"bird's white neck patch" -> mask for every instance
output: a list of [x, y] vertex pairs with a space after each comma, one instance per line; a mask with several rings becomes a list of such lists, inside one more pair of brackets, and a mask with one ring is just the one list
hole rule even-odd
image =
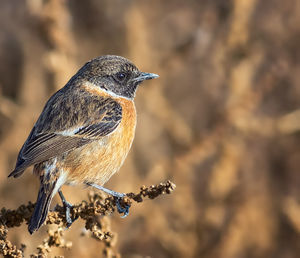
[[118, 95], [115, 93], [107, 89], [101, 88], [98, 86], [90, 82], [85, 82], [84, 85], [84, 87], [94, 90], [100, 93], [101, 94], [105, 93], [109, 95], [114, 98], [122, 98], [128, 100], [133, 100], [130, 98], [126, 97], [119, 95]]

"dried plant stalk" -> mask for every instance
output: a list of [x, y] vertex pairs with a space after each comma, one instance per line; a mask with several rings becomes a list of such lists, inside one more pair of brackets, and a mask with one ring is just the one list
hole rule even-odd
[[[110, 248], [115, 245], [114, 237], [115, 233], [105, 230], [106, 228], [103, 218], [98, 215], [104, 216], [115, 211], [116, 203], [114, 197], [106, 197], [101, 191], [100, 193], [90, 192], [88, 197], [88, 201], [82, 201], [79, 205], [74, 205], [70, 212], [73, 219], [82, 218], [85, 222], [85, 226], [86, 230], [90, 231], [92, 237], [100, 241], [104, 241], [105, 245], [103, 252], [104, 255], [108, 257], [116, 257], [119, 255], [113, 253]], [[25, 244], [18, 248], [7, 239], [9, 228], [18, 227], [24, 222], [28, 223], [35, 205], [30, 202], [26, 205], [22, 205], [15, 210], [11, 210], [4, 208], [1, 209], [0, 218], [0, 253], [8, 257], [22, 257], [25, 248]], [[70, 248], [72, 247], [72, 242], [65, 241], [62, 237], [66, 223], [64, 207], [57, 205], [53, 211], [49, 213], [45, 224], [55, 224], [59, 227], [55, 230], [48, 230], [48, 235], [46, 239], [44, 239], [42, 244], [37, 247], [38, 251], [37, 254], [32, 254], [31, 257], [45, 257], [51, 251], [51, 247]], [[142, 202], [145, 198], [154, 199], [160, 195], [165, 194], [170, 194], [176, 187], [176, 185], [170, 181], [153, 186], [151, 187], [142, 186], [139, 193], [128, 193], [125, 198], [121, 201], [121, 205], [131, 205], [133, 201], [138, 202]]]

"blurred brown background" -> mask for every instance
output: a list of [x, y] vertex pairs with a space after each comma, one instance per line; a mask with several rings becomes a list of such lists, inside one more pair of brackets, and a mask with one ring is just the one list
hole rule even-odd
[[[129, 58], [143, 71], [158, 73], [161, 78], [142, 84], [136, 98], [138, 121], [136, 136], [131, 152], [122, 169], [106, 186], [121, 192], [137, 191], [142, 184], [151, 185], [170, 179], [178, 185], [174, 194], [133, 206], [129, 218], [121, 219], [117, 213], [111, 216], [111, 229], [118, 234], [116, 251], [125, 257], [276, 257], [292, 258], [300, 256], [300, 52], [300, 0], [272, 0], [268, 1], [248, 0], [172, 0], [131, 0], [69, 0], [1, 0], [0, 5], [0, 207], [14, 208], [36, 198], [39, 181], [28, 171], [19, 180], [7, 179], [7, 175], [13, 168], [18, 152], [49, 96], [64, 85], [73, 74], [89, 59], [104, 54], [117, 54]], [[74, 242], [71, 250], [54, 249], [51, 255], [60, 254], [69, 257], [101, 257], [101, 244], [95, 240], [79, 236], [84, 224], [78, 220], [66, 234], [66, 239]], [[27, 244], [26, 255], [32, 253], [45, 235], [46, 226], [31, 237], [27, 232], [26, 225], [10, 230], [9, 237], [15, 244]], [[66, 198], [75, 203], [87, 197], [87, 190], [80, 187], [64, 187]]]

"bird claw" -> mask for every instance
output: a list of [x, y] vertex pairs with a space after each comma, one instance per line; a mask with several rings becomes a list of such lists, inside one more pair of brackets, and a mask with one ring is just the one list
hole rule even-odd
[[120, 214], [123, 213], [124, 215], [120, 217], [123, 218], [124, 218], [128, 216], [129, 214], [129, 209], [131, 206], [127, 204], [126, 203], [124, 208], [123, 208], [120, 203], [120, 201], [122, 198], [117, 197], [116, 199], [116, 203], [117, 209]]
[[65, 211], [66, 225], [67, 230], [73, 223], [73, 222], [77, 220], [77, 218], [73, 219], [71, 217], [71, 209], [73, 206], [68, 202], [64, 202], [63, 204], [65, 208]]
[[71, 218], [71, 210], [73, 206], [72, 204], [67, 201], [66, 200], [61, 191], [60, 189], [59, 191], [58, 191], [62, 201], [63, 205], [65, 209], [66, 226], [67, 229], [72, 225], [75, 220], [77, 220], [78, 217], [77, 217], [74, 219]]
[[124, 218], [128, 216], [129, 212], [130, 205], [126, 204], [124, 204], [125, 207], [123, 208], [120, 203], [120, 199], [121, 201], [126, 195], [126, 194], [113, 191], [93, 183], [85, 183], [89, 186], [95, 187], [97, 189], [101, 190], [110, 195], [114, 197], [116, 202], [117, 209], [119, 213], [123, 213], [124, 215], [120, 217], [123, 218]]

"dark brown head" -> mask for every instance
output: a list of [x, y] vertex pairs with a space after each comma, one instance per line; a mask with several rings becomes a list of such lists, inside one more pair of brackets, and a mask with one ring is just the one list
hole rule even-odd
[[136, 90], [138, 86], [142, 81], [151, 79], [159, 77], [156, 74], [140, 72], [136, 66], [130, 61], [123, 57], [111, 55], [106, 55], [93, 59], [84, 65], [72, 79], [78, 79], [87, 81], [93, 84], [110, 93], [115, 95], [132, 99], [134, 98]]

